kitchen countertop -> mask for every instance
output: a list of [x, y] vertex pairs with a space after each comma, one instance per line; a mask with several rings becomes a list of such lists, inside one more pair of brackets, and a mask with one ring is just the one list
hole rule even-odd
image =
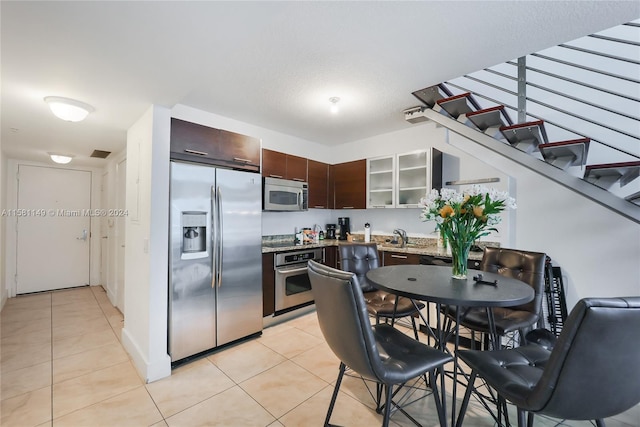
[[[405, 253], [421, 255], [426, 255], [443, 258], [451, 258], [450, 253], [434, 244], [414, 244], [410, 243], [404, 248], [388, 243], [378, 243], [377, 247], [379, 251], [386, 252]], [[363, 243], [359, 241], [351, 242], [336, 240], [329, 240], [325, 239], [317, 243], [312, 243], [300, 245], [294, 245], [292, 242], [290, 246], [285, 246], [286, 242], [277, 242], [278, 246], [274, 247], [268, 244], [264, 244], [262, 248], [262, 253], [267, 253], [284, 252], [294, 250], [301, 250], [313, 248], [319, 248], [337, 246], [345, 244], [358, 243]], [[481, 260], [483, 255], [483, 251], [471, 251], [469, 254], [469, 259], [474, 260]], [[495, 246], [496, 244], [492, 242], [487, 242], [486, 246]], [[485, 243], [481, 241], [480, 245], [484, 245]]]

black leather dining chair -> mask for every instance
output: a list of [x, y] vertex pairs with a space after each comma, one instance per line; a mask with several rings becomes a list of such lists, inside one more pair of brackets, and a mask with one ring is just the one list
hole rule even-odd
[[589, 298], [580, 300], [571, 312], [561, 333], [551, 350], [537, 344], [530, 344], [512, 349], [491, 351], [463, 350], [458, 352], [458, 356], [472, 369], [468, 387], [463, 401], [457, 426], [462, 426], [465, 411], [471, 395], [476, 377], [480, 377], [503, 398], [517, 406], [518, 427], [524, 427], [526, 413], [529, 427], [533, 426], [534, 414], [544, 414], [556, 418], [572, 420], [596, 420], [597, 426], [604, 426], [603, 419], [624, 412], [640, 402], [640, 383], [638, 373], [640, 362], [640, 341], [637, 334], [640, 329], [640, 297], [615, 298]]
[[380, 267], [378, 252], [376, 243], [354, 243], [339, 245], [340, 263], [341, 269], [355, 274], [362, 289], [369, 314], [375, 318], [377, 324], [382, 319], [391, 319], [391, 326], [397, 318], [409, 317], [413, 328], [415, 339], [419, 339], [418, 330], [416, 319], [418, 311], [426, 306], [420, 302], [414, 302], [410, 299], [401, 297], [375, 288], [366, 278], [366, 274], [369, 270]]
[[445, 415], [440, 401], [435, 372], [448, 362], [452, 360], [451, 356], [411, 338], [386, 323], [382, 323], [372, 326], [368, 316], [367, 308], [358, 279], [354, 274], [331, 268], [309, 260], [308, 269], [320, 328], [328, 345], [341, 362], [338, 376], [324, 424], [328, 427], [344, 374], [347, 367], [364, 378], [382, 385], [385, 392], [384, 414], [382, 425], [388, 426], [392, 406], [407, 414], [392, 399], [395, 391], [409, 381], [429, 373], [429, 381], [435, 401], [441, 427], [445, 425]]
[[[545, 253], [527, 251], [515, 249], [486, 247], [479, 268], [484, 271], [496, 273], [506, 277], [515, 278], [528, 284], [534, 289], [534, 299], [526, 304], [512, 307], [496, 307], [492, 309], [495, 322], [495, 333], [499, 336], [503, 336], [509, 332], [518, 331], [520, 335], [520, 342], [523, 342], [523, 337], [538, 323], [542, 310], [542, 304], [544, 289], [544, 279], [546, 259]], [[449, 307], [443, 309], [450, 319], [455, 319], [456, 310], [461, 309], [461, 315], [460, 325], [468, 329], [483, 333], [491, 333], [486, 309], [481, 307], [473, 308], [463, 308]]]

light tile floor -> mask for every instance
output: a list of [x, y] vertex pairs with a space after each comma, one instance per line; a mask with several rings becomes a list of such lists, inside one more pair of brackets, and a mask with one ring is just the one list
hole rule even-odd
[[[12, 298], [8, 300], [0, 315], [1, 331], [0, 355], [1, 373], [1, 426], [172, 426], [322, 426], [331, 395], [339, 363], [324, 341], [314, 312], [265, 329], [261, 337], [232, 346], [175, 369], [170, 377], [148, 384], [141, 379], [119, 341], [123, 322], [121, 313], [111, 305], [102, 287], [86, 287]], [[344, 380], [331, 423], [346, 426], [374, 426], [380, 424], [381, 416], [375, 412], [372, 398], [361, 380], [349, 377]], [[429, 398], [413, 404], [408, 411], [426, 426], [437, 426], [434, 402]], [[476, 427], [494, 426], [494, 422], [481, 407], [471, 406], [465, 419], [465, 426]], [[609, 427], [640, 427], [640, 406], [607, 421]], [[565, 422], [536, 417], [536, 426], [589, 426], [589, 422]], [[397, 427], [413, 425], [400, 413], [393, 415], [391, 424]]]

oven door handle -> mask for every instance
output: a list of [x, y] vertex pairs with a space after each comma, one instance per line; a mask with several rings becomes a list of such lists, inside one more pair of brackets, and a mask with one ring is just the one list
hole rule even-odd
[[276, 272], [281, 274], [294, 273], [298, 273], [307, 271], [307, 267], [306, 266], [304, 267], [288, 269], [284, 269], [276, 268]]

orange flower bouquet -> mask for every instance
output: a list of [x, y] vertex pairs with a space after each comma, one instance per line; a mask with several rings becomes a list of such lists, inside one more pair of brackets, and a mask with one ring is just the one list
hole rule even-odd
[[444, 188], [440, 191], [433, 189], [419, 202], [422, 208], [421, 217], [422, 221], [436, 221], [436, 227], [442, 234], [450, 246], [452, 255], [452, 273], [454, 278], [466, 278], [469, 251], [473, 242], [480, 238], [488, 235], [493, 231], [497, 231], [495, 227], [501, 221], [500, 212], [506, 209], [516, 209], [516, 201], [505, 192], [501, 192], [478, 185], [474, 186], [463, 192]]

